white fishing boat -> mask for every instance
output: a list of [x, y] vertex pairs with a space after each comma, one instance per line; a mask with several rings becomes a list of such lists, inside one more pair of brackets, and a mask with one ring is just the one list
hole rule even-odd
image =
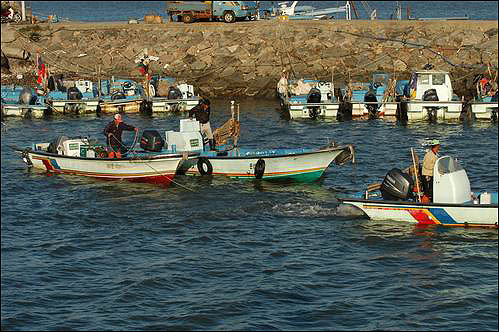
[[108, 152], [105, 146], [89, 138], [59, 136], [51, 142], [33, 144], [30, 148], [20, 149], [14, 149], [21, 154], [24, 162], [30, 167], [52, 173], [59, 174], [75, 175], [108, 180], [126, 180], [134, 182], [142, 182], [168, 186], [172, 181], [180, 164], [186, 159], [192, 157], [193, 153], [187, 154], [181, 154], [163, 149], [164, 140], [157, 134], [157, 131], [144, 131], [141, 141], [142, 150], [134, 150], [135, 143], [121, 159], [108, 158]]
[[149, 86], [149, 96], [148, 100], [151, 102], [152, 112], [157, 113], [182, 112], [189, 111], [199, 103], [200, 97], [195, 95], [193, 86], [185, 83], [179, 83], [174, 77], [160, 77], [156, 75], [152, 77]]
[[[353, 145], [338, 145], [334, 142], [320, 148], [296, 148], [260, 149], [240, 148], [237, 144], [240, 131], [239, 116], [235, 116], [233, 111], [232, 118], [221, 127], [214, 131], [214, 136], [218, 146], [216, 150], [203, 149], [197, 157], [192, 158], [181, 166], [179, 171], [188, 175], [219, 175], [242, 179], [280, 180], [303, 182], [312, 182], [318, 180], [333, 161], [339, 165], [354, 159], [355, 152]], [[191, 142], [194, 138], [198, 148], [197, 142], [201, 139], [199, 124], [196, 120], [188, 129], [181, 130], [180, 134], [172, 135], [167, 131], [167, 146], [175, 145], [177, 150], [181, 147], [187, 146], [191, 150]], [[232, 138], [232, 144], [228, 144], [228, 138]], [[181, 135], [193, 135], [183, 137]]]
[[99, 105], [101, 113], [115, 113], [119, 112], [130, 113], [137, 113], [141, 111], [143, 106], [143, 102], [145, 98], [145, 94], [142, 85], [130, 79], [116, 79], [112, 78], [111, 80], [101, 80], [101, 93]]
[[392, 117], [396, 116], [398, 101], [397, 103], [395, 92], [396, 80], [390, 77], [389, 73], [374, 73], [370, 82], [349, 83], [346, 87], [342, 88], [343, 99], [349, 104], [351, 104], [351, 118], [373, 118]]
[[413, 72], [408, 83], [408, 94], [405, 101], [401, 102], [401, 112], [400, 116], [402, 120], [426, 120], [430, 121], [447, 120], [457, 120], [461, 119], [461, 114], [463, 110], [462, 103], [458, 96], [454, 94], [449, 73], [445, 71], [431, 70], [422, 70]]
[[[479, 193], [473, 193], [466, 172], [455, 158], [447, 155], [438, 159], [434, 166], [433, 177], [433, 202], [423, 202], [418, 194], [420, 190], [417, 172], [418, 166], [414, 167], [407, 173], [395, 168], [388, 173], [381, 184], [370, 185], [365, 192], [358, 193], [352, 197], [339, 197], [338, 200], [343, 204], [352, 205], [363, 211], [370, 219], [386, 221], [392, 220], [431, 225], [456, 226], [468, 226], [493, 227], [498, 228], [498, 194], [485, 192]], [[418, 161], [414, 165], [419, 165]]]
[[470, 103], [471, 111], [475, 119], [492, 121], [493, 122], [497, 122], [498, 112], [498, 95], [497, 80], [499, 71], [495, 71], [495, 76], [493, 79], [490, 70], [488, 73], [490, 77], [486, 77], [482, 74], [477, 75], [476, 79], [476, 96]]
[[312, 182], [319, 179], [332, 162], [340, 165], [352, 160], [354, 152], [352, 145], [336, 145], [332, 144], [318, 149], [299, 148], [293, 149], [254, 149], [234, 148], [223, 151], [204, 151], [190, 167], [184, 170], [185, 174], [200, 175], [227, 176], [232, 178], [243, 179], [280, 180], [302, 182]]
[[1, 85], [1, 111], [2, 117], [16, 117], [37, 118], [41, 118], [51, 113], [49, 107], [45, 104], [43, 96], [38, 96], [34, 90], [35, 89], [18, 86], [12, 86]]
[[281, 101], [281, 108], [289, 114], [290, 119], [305, 119], [328, 118], [336, 118], [340, 103], [334, 93], [334, 83], [309, 79], [289, 80], [283, 75], [278, 83], [277, 88], [278, 95]]
[[93, 82], [86, 80], [79, 80], [74, 82], [74, 86], [68, 88], [60, 86], [58, 86], [56, 90], [48, 92], [45, 97], [45, 101], [52, 109], [53, 113], [66, 115], [71, 114], [83, 115], [84, 114], [96, 114], [99, 106], [99, 100], [96, 89], [94, 89]]

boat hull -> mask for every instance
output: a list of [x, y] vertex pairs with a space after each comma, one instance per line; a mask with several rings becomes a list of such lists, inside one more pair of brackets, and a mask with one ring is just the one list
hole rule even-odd
[[[307, 119], [311, 118], [309, 107], [313, 107], [311, 106], [315, 104], [297, 104], [295, 103], [291, 104], [287, 103], [285, 107], [288, 111], [291, 119]], [[336, 118], [339, 107], [339, 103], [325, 103], [321, 104], [317, 104], [319, 105], [317, 112], [317, 118]]]
[[473, 226], [484, 227], [497, 227], [498, 223], [498, 204], [451, 204], [421, 203], [390, 201], [354, 199], [349, 199], [339, 198], [341, 203], [355, 206], [361, 210], [372, 220], [392, 220], [429, 225], [458, 226], [469, 227]]
[[471, 109], [473, 114], [476, 119], [483, 120], [493, 120], [493, 119], [497, 120], [498, 106], [499, 104], [496, 102], [472, 102], [471, 105]]
[[[189, 167], [185, 171], [186, 174], [200, 175], [207, 172], [200, 168], [204, 166], [197, 161], [201, 159], [203, 163], [209, 164], [209, 174], [217, 176], [220, 175], [238, 179], [257, 179], [278, 181], [279, 180], [301, 182], [312, 182], [318, 180], [331, 163], [344, 151], [350, 152], [350, 147], [340, 147], [303, 153], [297, 153], [286, 155], [269, 155], [268, 152], [263, 152], [259, 155], [254, 154], [250, 155], [239, 154], [235, 151], [226, 156], [215, 156], [203, 155], [196, 161], [191, 161]], [[260, 168], [263, 161], [264, 167], [263, 173]]]
[[[397, 110], [397, 102], [381, 102], [377, 104], [379, 105], [378, 114], [379, 117], [395, 117]], [[369, 112], [366, 106], [369, 104], [362, 102], [351, 102], [352, 106], [352, 118], [369, 117]]]
[[17, 117], [30, 118], [28, 117], [35, 118], [41, 118], [45, 116], [49, 113], [47, 106], [35, 105], [31, 105], [9, 104], [2, 104], [2, 117]]
[[94, 178], [110, 180], [126, 180], [134, 182], [141, 182], [159, 184], [167, 186], [171, 183], [182, 160], [182, 156], [178, 155], [163, 155], [140, 159], [134, 158], [113, 159], [105, 158], [91, 158], [64, 156], [48, 153], [40, 153], [31, 151], [23, 152], [27, 160], [34, 168], [53, 173], [84, 176]]
[[461, 115], [462, 107], [462, 103], [458, 101], [452, 102], [437, 102], [415, 101], [409, 101], [407, 104], [407, 114], [408, 120], [429, 120], [428, 112], [429, 108], [433, 108], [437, 109], [436, 114], [436, 120], [442, 120], [440, 121], [451, 120], [459, 120]]
[[99, 103], [98, 99], [93, 100], [51, 100], [51, 106], [54, 112], [60, 114], [81, 114], [79, 115], [86, 114], [96, 114]]
[[142, 99], [139, 100], [125, 100], [103, 101], [99, 102], [102, 113], [116, 113], [120, 112], [129, 113], [140, 113], [140, 107], [142, 103]]
[[199, 98], [183, 99], [171, 99], [154, 97], [152, 100], [152, 113], [159, 113], [182, 112], [189, 111], [199, 103]]

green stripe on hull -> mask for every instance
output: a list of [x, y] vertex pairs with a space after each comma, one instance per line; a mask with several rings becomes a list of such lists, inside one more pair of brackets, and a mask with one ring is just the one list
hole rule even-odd
[[[284, 181], [307, 182], [313, 182], [318, 180], [322, 175], [325, 169], [320, 170], [309, 172], [303, 172], [292, 174], [279, 175], [269, 176], [264, 176], [261, 180], [272, 181]], [[256, 178], [253, 176], [231, 176], [231, 178], [252, 180]]]

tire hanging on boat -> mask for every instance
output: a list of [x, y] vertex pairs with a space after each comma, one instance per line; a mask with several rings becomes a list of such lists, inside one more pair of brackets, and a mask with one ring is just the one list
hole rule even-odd
[[212, 175], [213, 169], [213, 167], [211, 163], [208, 159], [204, 157], [201, 157], [198, 159], [197, 166], [199, 172], [202, 176], [207, 175]]
[[265, 162], [263, 159], [259, 159], [255, 165], [254, 170], [254, 174], [256, 179], [262, 179], [265, 171]]

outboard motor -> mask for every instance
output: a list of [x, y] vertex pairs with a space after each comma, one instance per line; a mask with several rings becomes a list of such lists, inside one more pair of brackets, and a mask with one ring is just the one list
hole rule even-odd
[[19, 95], [19, 102], [20, 104], [29, 105], [34, 105], [36, 102], [37, 98], [36, 94], [34, 94], [32, 89], [27, 87], [26, 87], [22, 89], [20, 94]]
[[339, 106], [337, 114], [337, 120], [340, 121], [347, 121], [352, 120], [352, 112], [353, 108], [352, 103], [346, 101], [342, 101]]
[[[424, 101], [439, 101], [438, 95], [437, 94], [436, 89], [429, 89], [424, 92], [422, 99]], [[437, 121], [436, 120], [437, 115], [436, 113], [438, 108], [436, 107], [428, 107], [428, 117], [430, 121], [431, 122]]]
[[71, 87], [67, 89], [67, 96], [68, 100], [81, 100], [83, 96], [79, 89], [76, 87]]
[[182, 99], [182, 92], [176, 87], [170, 86], [169, 88], [168, 95], [168, 99]]
[[407, 124], [408, 120], [408, 104], [407, 100], [402, 99], [400, 95], [396, 97], [396, 102], [398, 102], [396, 112], [396, 118], [399, 122], [403, 124]]
[[[377, 104], [366, 104], [366, 107], [368, 111], [369, 115], [369, 119], [373, 119], [377, 118], [377, 112], [379, 108], [379, 105]], [[365, 94], [364, 98], [364, 102], [377, 102], [377, 100], [376, 95], [372, 92], [374, 91], [369, 91]]]
[[409, 174], [402, 172], [399, 168], [394, 168], [390, 170], [383, 180], [380, 191], [384, 200], [404, 200], [408, 199], [413, 198], [413, 190], [414, 182], [412, 178]]
[[423, 95], [423, 101], [439, 101], [438, 95], [437, 94], [436, 89], [429, 89], [425, 91]]
[[[312, 88], [309, 92], [307, 98], [307, 103], [320, 103], [321, 101], [321, 92], [320, 90], [316, 88]], [[309, 108], [308, 106], [309, 112], [310, 119], [311, 118], [316, 118], [319, 112], [319, 106], [310, 106]]]
[[160, 133], [156, 130], [144, 130], [140, 143], [140, 147], [145, 150], [148, 151], [157, 152], [161, 151], [165, 143], [164, 139], [161, 137]]

